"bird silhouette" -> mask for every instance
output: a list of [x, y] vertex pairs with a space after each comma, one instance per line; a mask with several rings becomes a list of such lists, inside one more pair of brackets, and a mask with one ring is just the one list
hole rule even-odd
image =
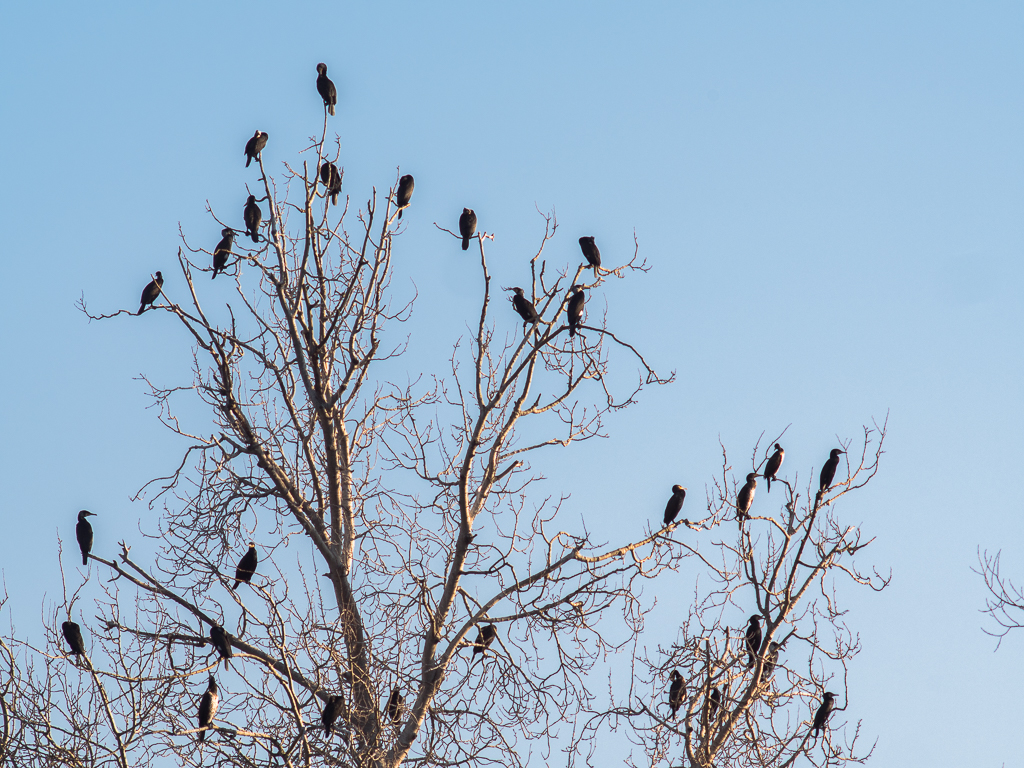
[[141, 315], [148, 306], [152, 306], [160, 295], [162, 287], [164, 281], [161, 272], [157, 271], [155, 274], [155, 279], [148, 284], [142, 291], [140, 308], [137, 314]]
[[413, 175], [402, 175], [399, 181], [398, 189], [396, 195], [396, 203], [398, 210], [398, 219], [402, 219], [403, 210], [409, 206], [415, 186]]
[[247, 156], [246, 167], [248, 167], [253, 159], [258, 159], [262, 150], [266, 145], [269, 137], [267, 133], [256, 130], [253, 136], [247, 142], [243, 153]]
[[760, 616], [756, 615], [752, 615], [749, 619], [749, 624], [746, 631], [745, 638], [745, 644], [748, 656], [748, 669], [753, 668], [756, 656], [760, 648], [762, 639], [762, 630], [760, 624]]
[[469, 240], [475, 235], [477, 228], [477, 217], [474, 211], [468, 208], [465, 208], [459, 219], [459, 228], [462, 239], [462, 250], [468, 250], [469, 246]]
[[775, 451], [769, 458], [763, 475], [766, 481], [766, 492], [770, 493], [771, 481], [776, 478], [777, 473], [781, 466], [784, 460], [785, 452], [779, 443], [774, 444]]
[[82, 556], [83, 565], [88, 565], [88, 557], [93, 544], [94, 536], [92, 527], [86, 517], [96, 515], [86, 510], [81, 510], [78, 514], [78, 521], [76, 525], [76, 538], [79, 545]]
[[583, 254], [587, 261], [594, 269], [594, 274], [596, 278], [598, 274], [598, 269], [601, 265], [601, 258], [600, 251], [595, 242], [595, 237], [591, 236], [579, 237], [579, 243]]
[[670, 676], [671, 682], [668, 701], [672, 713], [672, 717], [675, 718], [678, 710], [682, 705], [685, 697], [685, 685], [682, 677], [678, 670], [673, 670]]
[[575, 336], [582, 318], [585, 301], [584, 291], [584, 287], [580, 285], [574, 285], [574, 292], [569, 300], [567, 308], [567, 316], [570, 334], [570, 338]]
[[846, 452], [839, 449], [832, 449], [829, 458], [823, 466], [820, 475], [820, 494], [826, 491], [831, 487], [840, 461], [839, 456]]
[[830, 692], [825, 692], [823, 696], [823, 700], [815, 715], [813, 723], [813, 730], [816, 738], [820, 731], [825, 726], [834, 708], [834, 694]]
[[232, 253], [233, 242], [235, 235], [234, 230], [226, 227], [222, 229], [222, 238], [214, 249], [213, 258], [213, 274], [211, 279], [215, 279], [217, 275], [225, 270], [228, 261]]
[[80, 626], [74, 622], [69, 620], [62, 623], [61, 628], [63, 636], [70, 648], [70, 652], [74, 655], [86, 655], [84, 641]]
[[668, 501], [665, 509], [663, 526], [667, 526], [673, 522], [681, 510], [686, 497], [686, 488], [675, 484], [672, 488], [672, 495]]
[[749, 473], [746, 477], [746, 482], [737, 495], [736, 505], [737, 511], [737, 519], [741, 521], [749, 519], [749, 511], [752, 505], [757, 485], [758, 473]]
[[259, 229], [262, 217], [261, 209], [257, 203], [254, 195], [249, 195], [246, 202], [243, 212], [243, 218], [247, 229], [247, 233], [256, 244], [260, 241]]
[[236, 591], [242, 582], [250, 583], [251, 578], [254, 574], [258, 563], [258, 557], [255, 543], [250, 541], [248, 550], [242, 557], [236, 568], [235, 580], [236, 580], [232, 589]]
[[316, 68], [318, 73], [316, 84], [317, 90], [323, 100], [325, 106], [331, 116], [335, 116], [335, 108], [337, 101], [337, 91], [335, 85], [327, 76], [327, 65], [323, 63], [318, 63]]
[[[212, 726], [219, 704], [218, 687], [214, 677], [211, 673], [208, 680], [208, 686], [206, 691], [201, 698], [198, 713], [198, 724], [200, 728], [207, 729]], [[204, 743], [207, 731], [204, 730], [199, 733], [199, 741]]]

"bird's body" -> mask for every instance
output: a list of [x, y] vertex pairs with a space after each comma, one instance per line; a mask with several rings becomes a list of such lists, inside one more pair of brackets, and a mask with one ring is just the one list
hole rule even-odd
[[760, 624], [760, 616], [754, 615], [750, 617], [745, 636], [745, 644], [748, 657], [748, 669], [754, 667], [755, 659], [760, 648], [762, 640], [762, 630]]
[[222, 238], [215, 248], [213, 255], [213, 274], [211, 279], [214, 279], [219, 273], [224, 271], [231, 255], [235, 233], [233, 229], [226, 227], [222, 229]]
[[61, 628], [63, 636], [67, 643], [73, 655], [85, 655], [85, 650], [84, 641], [80, 626], [74, 622], [69, 620], [62, 623]]
[[680, 485], [674, 485], [672, 488], [672, 495], [668, 501], [665, 509], [663, 526], [667, 526], [673, 522], [681, 510], [686, 497], [686, 489]]
[[226, 666], [229, 666], [229, 660], [233, 655], [230, 638], [221, 626], [213, 624], [210, 629], [210, 639], [211, 643], [217, 651], [221, 659], [225, 660]]
[[785, 452], [779, 443], [774, 443], [775, 451], [769, 458], [763, 475], [766, 481], [766, 492], [770, 492], [771, 482], [776, 476], [784, 460]]
[[716, 687], [711, 692], [709, 696], [709, 721], [713, 723], [721, 706], [722, 695], [720, 688]]
[[480, 628], [478, 632], [478, 637], [474, 645], [473, 655], [485, 653], [486, 649], [491, 645], [497, 635], [497, 627], [493, 624], [489, 624]]
[[253, 159], [259, 158], [261, 151], [266, 145], [269, 137], [267, 133], [256, 130], [253, 136], [247, 142], [243, 153], [247, 156], [246, 167], [248, 167]]
[[820, 475], [820, 493], [827, 491], [832, 484], [840, 461], [839, 456], [846, 452], [839, 449], [832, 449], [830, 453], [830, 457], [823, 466]]
[[401, 693], [399, 688], [395, 687], [390, 696], [386, 708], [386, 714], [389, 720], [393, 723], [397, 723], [401, 718], [404, 712], [404, 698]]
[[330, 161], [326, 161], [321, 165], [319, 173], [320, 179], [325, 188], [325, 194], [330, 196], [332, 201], [332, 205], [337, 205], [338, 197], [340, 193], [342, 185], [342, 180], [341, 175], [336, 165]]
[[465, 208], [459, 219], [459, 228], [462, 239], [462, 250], [468, 250], [469, 246], [469, 240], [475, 235], [477, 228], [477, 217], [475, 213], [472, 209]]
[[533, 303], [526, 299], [523, 289], [519, 287], [512, 288], [514, 294], [512, 302], [514, 310], [518, 313], [523, 320], [524, 324], [524, 329], [529, 325], [539, 322], [540, 318]]
[[761, 680], [765, 682], [770, 682], [771, 678], [778, 663], [779, 652], [781, 647], [780, 643], [773, 641], [769, 644], [767, 653], [763, 665]]
[[255, 243], [260, 241], [259, 229], [262, 218], [262, 213], [254, 195], [249, 195], [243, 211], [243, 219], [246, 225], [247, 233]]
[[821, 729], [825, 727], [829, 717], [834, 707], [834, 694], [830, 692], [825, 692], [823, 696], [823, 700], [814, 717], [813, 726], [814, 735], [817, 736]]
[[570, 333], [570, 337], [574, 337], [582, 318], [585, 301], [584, 289], [583, 286], [577, 285], [573, 287], [575, 291], [570, 298], [567, 307], [567, 317]]
[[337, 91], [335, 85], [327, 76], [327, 65], [323, 63], [318, 63], [316, 68], [318, 73], [316, 84], [317, 90], [321, 97], [328, 112], [331, 116], [335, 116], [335, 109], [337, 101]]
[[258, 563], [258, 557], [255, 542], [249, 542], [249, 547], [246, 553], [243, 555], [236, 568], [235, 580], [236, 580], [232, 589], [236, 591], [242, 582], [250, 583], [251, 578], [254, 574]]
[[[213, 723], [219, 703], [218, 689], [214, 676], [210, 674], [208, 683], [208, 687], [201, 699], [198, 714], [198, 724], [200, 728], [209, 728]], [[199, 733], [199, 741], [205, 741], [206, 731], [204, 730]]]
[[396, 196], [396, 205], [398, 209], [398, 219], [402, 219], [402, 214], [404, 209], [409, 206], [415, 185], [413, 176], [407, 174], [400, 178]]
[[595, 237], [591, 236], [579, 237], [579, 243], [583, 254], [587, 261], [594, 269], [595, 278], [598, 273], [598, 269], [601, 265], [601, 258], [600, 251], [595, 242]]
[[321, 721], [326, 735], [330, 736], [332, 732], [332, 728], [335, 721], [341, 711], [343, 699], [340, 695], [331, 695], [322, 710]]
[[746, 477], [746, 482], [737, 495], [736, 505], [737, 511], [737, 519], [741, 521], [749, 519], [749, 511], [752, 505], [757, 485], [758, 473], [749, 473]]
[[160, 271], [155, 272], [155, 279], [148, 284], [142, 291], [140, 308], [137, 314], [141, 315], [148, 306], [152, 306], [160, 295], [163, 283], [164, 282]]
[[94, 538], [93, 530], [91, 525], [86, 518], [89, 516], [94, 516], [94, 514], [86, 510], [81, 510], [78, 514], [78, 521], [76, 525], [76, 538], [79, 545], [82, 556], [83, 565], [87, 565], [89, 553], [92, 547]]
[[673, 670], [670, 676], [671, 682], [669, 693], [669, 705], [672, 713], [672, 717], [675, 718], [678, 710], [682, 705], [685, 697], [685, 685], [682, 677], [678, 670]]

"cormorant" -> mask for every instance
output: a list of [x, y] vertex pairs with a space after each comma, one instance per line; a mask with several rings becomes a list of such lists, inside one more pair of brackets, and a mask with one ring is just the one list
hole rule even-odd
[[598, 274], [598, 269], [601, 265], [601, 257], [599, 249], [596, 245], [594, 236], [585, 236], [579, 238], [579, 243], [584, 256], [589, 264], [594, 267], [595, 278]]
[[582, 318], [585, 300], [584, 291], [584, 287], [580, 285], [574, 285], [575, 292], [570, 297], [567, 308], [567, 316], [571, 338], [575, 336], [578, 327]]
[[319, 176], [321, 181], [325, 188], [325, 195], [331, 195], [332, 205], [337, 205], [338, 196], [341, 190], [342, 182], [341, 176], [336, 166], [332, 161], [326, 161], [320, 166]]
[[244, 152], [247, 157], [246, 167], [248, 167], [253, 159], [259, 158], [261, 151], [266, 145], [269, 137], [267, 133], [256, 130], [252, 138], [247, 141]]
[[235, 576], [236, 580], [232, 589], [237, 590], [241, 582], [250, 583], [250, 578], [254, 575], [258, 562], [258, 557], [255, 543], [250, 540], [248, 550], [242, 557], [237, 566]]
[[669, 694], [669, 705], [671, 709], [673, 718], [676, 717], [678, 709], [682, 706], [685, 695], [685, 687], [683, 679], [678, 670], [673, 670], [670, 676], [671, 684]]
[[716, 687], [711, 691], [709, 698], [709, 722], [713, 722], [716, 718], [717, 713], [721, 705], [721, 700], [722, 696], [720, 688]]
[[472, 209], [465, 208], [459, 219], [459, 229], [463, 239], [462, 244], [462, 250], [468, 250], [470, 238], [475, 235], [477, 227], [477, 217], [475, 213]]
[[414, 189], [415, 184], [413, 176], [408, 174], [402, 176], [399, 181], [398, 189], [396, 195], [396, 204], [398, 208], [398, 219], [401, 219], [404, 208], [409, 206]]
[[221, 659], [225, 660], [226, 666], [229, 666], [229, 660], [233, 655], [229, 636], [220, 625], [212, 624], [210, 630], [210, 639], [211, 643], [218, 652]]
[[343, 699], [341, 695], [331, 695], [322, 710], [321, 721], [326, 735], [331, 736], [333, 724], [341, 711]]
[[316, 68], [318, 73], [316, 84], [318, 92], [321, 96], [328, 111], [331, 116], [335, 116], [335, 108], [337, 101], [337, 91], [335, 85], [327, 76], [327, 65], [323, 63], [318, 63]]
[[664, 526], [667, 526], [673, 522], [682, 508], [686, 494], [686, 489], [680, 485], [674, 485], [672, 488], [672, 495], [666, 505], [664, 516]]
[[769, 645], [765, 660], [764, 661], [762, 671], [762, 681], [766, 682], [770, 682], [774, 669], [778, 662], [779, 653], [781, 646], [779, 642], [772, 641]]
[[474, 645], [473, 655], [483, 654], [492, 643], [497, 635], [497, 627], [493, 624], [489, 624], [479, 628], [478, 637]]
[[226, 227], [222, 229], [222, 238], [215, 248], [213, 255], [213, 263], [214, 271], [211, 279], [214, 279], [221, 272], [225, 271], [227, 263], [232, 253], [233, 241], [236, 234], [232, 228]]
[[[212, 726], [219, 702], [217, 683], [212, 673], [209, 677], [208, 687], [201, 699], [198, 714], [198, 724], [200, 728], [208, 728]], [[206, 730], [199, 732], [199, 742], [205, 742]]]
[[78, 514], [78, 521], [76, 527], [76, 536], [81, 552], [83, 561], [83, 565], [87, 565], [89, 553], [92, 547], [94, 538], [92, 526], [86, 519], [89, 516], [95, 516], [95, 514], [85, 510], [81, 510]]
[[540, 318], [532, 302], [525, 298], [523, 289], [519, 287], [513, 287], [514, 296], [512, 303], [515, 310], [524, 321], [524, 329], [529, 325], [539, 322]]
[[763, 476], [766, 480], [766, 491], [770, 493], [771, 480], [776, 479], [777, 473], [781, 466], [784, 460], [785, 452], [779, 443], [774, 443], [775, 451], [768, 460]]
[[737, 509], [737, 519], [741, 521], [749, 519], [749, 511], [756, 491], [758, 474], [756, 473], [749, 473], [746, 477], [746, 482], [737, 495], [736, 505]]
[[815, 715], [813, 723], [813, 729], [815, 737], [826, 724], [829, 717], [834, 707], [834, 694], [830, 692], [825, 692], [823, 696], [823, 700]]
[[754, 615], [749, 618], [749, 624], [746, 631], [745, 640], [746, 649], [748, 654], [748, 669], [753, 668], [755, 662], [755, 658], [760, 648], [762, 639], [762, 630], [760, 624], [760, 616]]
[[826, 491], [831, 485], [835, 476], [840, 461], [839, 456], [846, 452], [839, 449], [832, 449], [830, 453], [830, 457], [823, 466], [820, 475], [820, 493]]
[[155, 279], [148, 284], [142, 291], [140, 308], [137, 314], [141, 315], [149, 305], [151, 307], [160, 295], [162, 286], [164, 282], [160, 271], [155, 272]]
[[73, 655], [85, 655], [85, 650], [84, 641], [80, 626], [74, 622], [69, 620], [62, 623], [61, 627], [62, 633]]
[[400, 720], [404, 712], [404, 697], [401, 695], [399, 687], [395, 687], [390, 696], [386, 708], [386, 714], [392, 723], [396, 723]]
[[259, 228], [262, 217], [261, 209], [257, 203], [254, 195], [249, 195], [243, 212], [243, 218], [247, 228], [247, 233], [256, 244], [260, 241]]

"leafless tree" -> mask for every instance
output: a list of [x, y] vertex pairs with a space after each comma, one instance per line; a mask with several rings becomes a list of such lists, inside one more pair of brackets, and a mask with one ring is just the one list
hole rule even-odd
[[1014, 630], [1024, 628], [1024, 589], [1002, 573], [1001, 551], [993, 555], [986, 551], [978, 551], [979, 566], [974, 570], [983, 577], [988, 594], [983, 612], [993, 619], [996, 625], [993, 629], [982, 629], [988, 634], [997, 638], [997, 649], [1004, 637]]

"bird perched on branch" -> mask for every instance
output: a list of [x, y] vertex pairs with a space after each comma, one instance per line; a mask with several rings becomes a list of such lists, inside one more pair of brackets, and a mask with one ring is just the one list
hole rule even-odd
[[720, 688], [716, 687], [711, 691], [709, 698], [709, 722], [714, 722], [719, 709], [720, 709], [722, 696]]
[[85, 655], [85, 650], [84, 641], [80, 626], [74, 622], [69, 620], [62, 623], [61, 628], [63, 636], [67, 643], [73, 655]]
[[322, 710], [321, 721], [326, 735], [331, 736], [333, 724], [341, 712], [343, 699], [341, 695], [333, 695], [329, 697]]
[[830, 457], [823, 466], [820, 475], [820, 489], [819, 493], [823, 493], [831, 487], [840, 461], [839, 456], [846, 452], [839, 449], [832, 449], [830, 453]]
[[398, 219], [402, 219], [403, 210], [409, 206], [415, 185], [413, 176], [407, 174], [400, 178], [396, 196], [396, 205], [398, 209]]
[[601, 265], [601, 257], [599, 249], [596, 245], [594, 236], [590, 236], [579, 237], [579, 243], [583, 254], [587, 261], [594, 269], [594, 274], [596, 278], [598, 274], [598, 269]]
[[76, 537], [82, 555], [83, 565], [87, 565], [88, 561], [88, 557], [93, 544], [94, 536], [92, 527], [86, 517], [96, 515], [86, 510], [81, 510], [78, 514], [78, 521], [76, 525]]
[[493, 642], [497, 635], [497, 627], [493, 624], [488, 624], [478, 629], [478, 636], [474, 644], [474, 648], [473, 652], [474, 656], [478, 654], [483, 654]]
[[741, 521], [749, 519], [749, 513], [756, 490], [758, 473], [749, 473], [746, 477], [746, 482], [737, 495], [736, 505], [737, 509], [737, 519]]
[[267, 133], [256, 130], [253, 136], [247, 142], [243, 153], [247, 156], [246, 167], [248, 167], [253, 159], [258, 159], [263, 148], [265, 148], [269, 138]]
[[332, 201], [332, 205], [337, 205], [338, 196], [341, 190], [342, 182], [341, 176], [337, 167], [332, 161], [325, 161], [320, 168], [319, 175], [321, 182], [325, 188], [325, 195], [329, 195]]
[[331, 116], [335, 116], [335, 108], [337, 101], [337, 91], [335, 85], [327, 76], [327, 65], [323, 63], [318, 63], [316, 68], [318, 73], [316, 84], [317, 90], [323, 100], [325, 106]]
[[[214, 676], [211, 674], [209, 678], [207, 690], [201, 697], [198, 713], [198, 722], [199, 728], [207, 729], [212, 726], [219, 703], [218, 689]], [[205, 741], [206, 733], [206, 729], [199, 733], [199, 742]]]
[[530, 325], [539, 322], [540, 318], [533, 303], [525, 297], [523, 289], [515, 286], [512, 290], [514, 294], [512, 302], [514, 310], [518, 313], [523, 320], [524, 324], [524, 330]]
[[255, 543], [250, 540], [248, 550], [242, 557], [236, 568], [235, 580], [236, 580], [232, 589], [237, 590], [241, 582], [250, 583], [251, 578], [254, 574], [258, 563], [258, 557]]
[[245, 205], [243, 213], [243, 219], [246, 225], [247, 233], [256, 244], [260, 241], [259, 229], [262, 218], [261, 210], [259, 206], [256, 202], [255, 196], [250, 194]]
[[226, 227], [222, 229], [222, 238], [215, 248], [213, 255], [213, 274], [211, 279], [215, 279], [217, 275], [225, 270], [228, 261], [232, 253], [233, 242], [235, 235], [234, 229]]
[[474, 211], [468, 208], [465, 208], [459, 219], [459, 228], [462, 239], [462, 250], [468, 250], [469, 246], [469, 240], [475, 235], [477, 228], [477, 217]]
[[760, 616], [756, 615], [752, 615], [749, 619], [749, 624], [746, 631], [745, 638], [745, 644], [748, 655], [748, 669], [753, 668], [756, 656], [760, 648], [762, 640], [762, 630], [760, 624]]
[[395, 687], [390, 696], [386, 708], [386, 714], [392, 723], [398, 723], [404, 712], [404, 697], [401, 695], [399, 687]]
[[233, 655], [229, 636], [220, 625], [212, 624], [210, 630], [210, 639], [211, 643], [217, 651], [221, 659], [225, 660], [226, 666], [229, 666], [229, 660]]
[[762, 673], [762, 681], [766, 682], [770, 682], [772, 676], [775, 668], [778, 663], [779, 652], [781, 647], [780, 643], [773, 641], [769, 645], [767, 653], [763, 664]]
[[160, 271], [155, 272], [155, 279], [150, 282], [144, 289], [141, 296], [141, 301], [140, 308], [137, 314], [141, 315], [148, 306], [152, 306], [160, 295], [163, 283], [164, 282]]
[[668, 702], [672, 713], [672, 717], [675, 718], [678, 710], [682, 705], [685, 697], [685, 685], [682, 677], [678, 670], [673, 670], [670, 676], [671, 683]]
[[779, 443], [774, 444], [775, 451], [769, 458], [763, 475], [766, 480], [766, 491], [770, 493], [771, 482], [776, 476], [784, 460], [785, 452]]
[[570, 334], [571, 338], [575, 336], [578, 327], [582, 318], [585, 301], [584, 291], [584, 287], [580, 285], [574, 285], [574, 292], [569, 300], [567, 308], [567, 316]]
[[681, 510], [686, 497], [686, 488], [680, 485], [672, 485], [672, 495], [668, 501], [665, 509], [664, 518], [664, 526], [667, 526], [673, 522]]
[[834, 708], [834, 694], [830, 692], [825, 692], [823, 696], [823, 700], [815, 715], [813, 723], [813, 729], [815, 737], [819, 734], [820, 730], [825, 727], [828, 720]]

